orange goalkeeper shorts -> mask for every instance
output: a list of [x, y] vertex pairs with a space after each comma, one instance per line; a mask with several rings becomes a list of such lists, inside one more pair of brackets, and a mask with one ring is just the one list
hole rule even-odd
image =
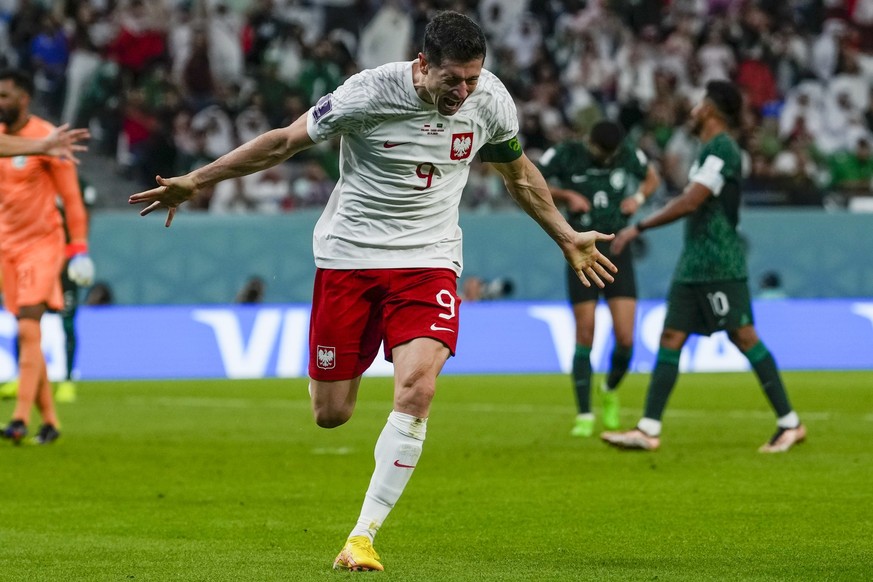
[[47, 237], [17, 253], [4, 253], [0, 259], [2, 267], [3, 291], [3, 299], [6, 310], [17, 316], [21, 307], [38, 305], [45, 303], [49, 309], [58, 310], [63, 307], [63, 294], [60, 279], [61, 271], [65, 262], [63, 237]]

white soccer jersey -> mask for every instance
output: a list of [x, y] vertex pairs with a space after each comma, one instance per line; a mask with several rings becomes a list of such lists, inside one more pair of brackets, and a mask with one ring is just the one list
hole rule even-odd
[[307, 114], [308, 132], [313, 141], [320, 142], [336, 136], [341, 136], [340, 178], [314, 230], [313, 245], [316, 266], [323, 268], [342, 269], [412, 268], [443, 267], [462, 273], [462, 238], [458, 220], [460, 198], [469, 173], [469, 165], [480, 148], [487, 143], [504, 143], [519, 132], [515, 104], [499, 78], [483, 69], [477, 87], [454, 116], [442, 116], [434, 106], [421, 100], [413, 88], [413, 62], [390, 63], [352, 76], [332, 93], [323, 97]]

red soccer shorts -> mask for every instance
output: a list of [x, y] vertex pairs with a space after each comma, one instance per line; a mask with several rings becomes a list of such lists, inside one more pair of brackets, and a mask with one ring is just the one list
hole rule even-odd
[[3, 300], [6, 310], [17, 316], [21, 306], [32, 306], [45, 303], [49, 309], [59, 310], [63, 308], [63, 295], [60, 279], [61, 271], [65, 261], [63, 235], [56, 237], [47, 237], [17, 253], [2, 253]]
[[454, 356], [458, 332], [458, 308], [461, 301], [457, 294], [457, 278], [453, 270], [441, 268], [338, 270], [320, 269], [316, 271], [310, 327], [310, 351], [309, 374], [312, 379], [323, 381], [347, 380], [360, 376], [375, 360], [380, 344], [384, 342], [386, 360], [392, 361], [391, 353], [394, 347], [419, 337], [429, 337], [444, 343]]

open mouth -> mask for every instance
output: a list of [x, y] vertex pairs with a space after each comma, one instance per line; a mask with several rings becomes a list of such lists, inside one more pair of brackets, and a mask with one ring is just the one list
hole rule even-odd
[[443, 97], [443, 106], [446, 111], [455, 112], [459, 109], [463, 102], [462, 100], [447, 96]]

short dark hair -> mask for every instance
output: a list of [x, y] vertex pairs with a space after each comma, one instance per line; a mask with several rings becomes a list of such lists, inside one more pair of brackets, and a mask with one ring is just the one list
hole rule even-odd
[[24, 70], [7, 68], [7, 69], [0, 70], [0, 81], [11, 80], [15, 86], [24, 91], [27, 95], [32, 96], [34, 91], [34, 82], [32, 76]]
[[618, 149], [625, 137], [625, 133], [623, 129], [618, 123], [612, 121], [604, 120], [596, 123], [589, 132], [589, 139], [591, 143], [595, 145], [606, 153], [610, 154], [614, 152]]
[[723, 80], [712, 80], [707, 83], [706, 88], [706, 98], [711, 101], [730, 125], [735, 126], [739, 125], [740, 118], [743, 102], [742, 96], [737, 88], [733, 83]]
[[484, 34], [478, 24], [468, 17], [460, 13], [452, 11], [444, 11], [437, 14], [427, 25], [425, 29], [422, 52], [429, 63], [439, 66], [445, 59], [460, 63], [464, 63], [477, 59], [483, 59], [486, 55], [486, 42]]

